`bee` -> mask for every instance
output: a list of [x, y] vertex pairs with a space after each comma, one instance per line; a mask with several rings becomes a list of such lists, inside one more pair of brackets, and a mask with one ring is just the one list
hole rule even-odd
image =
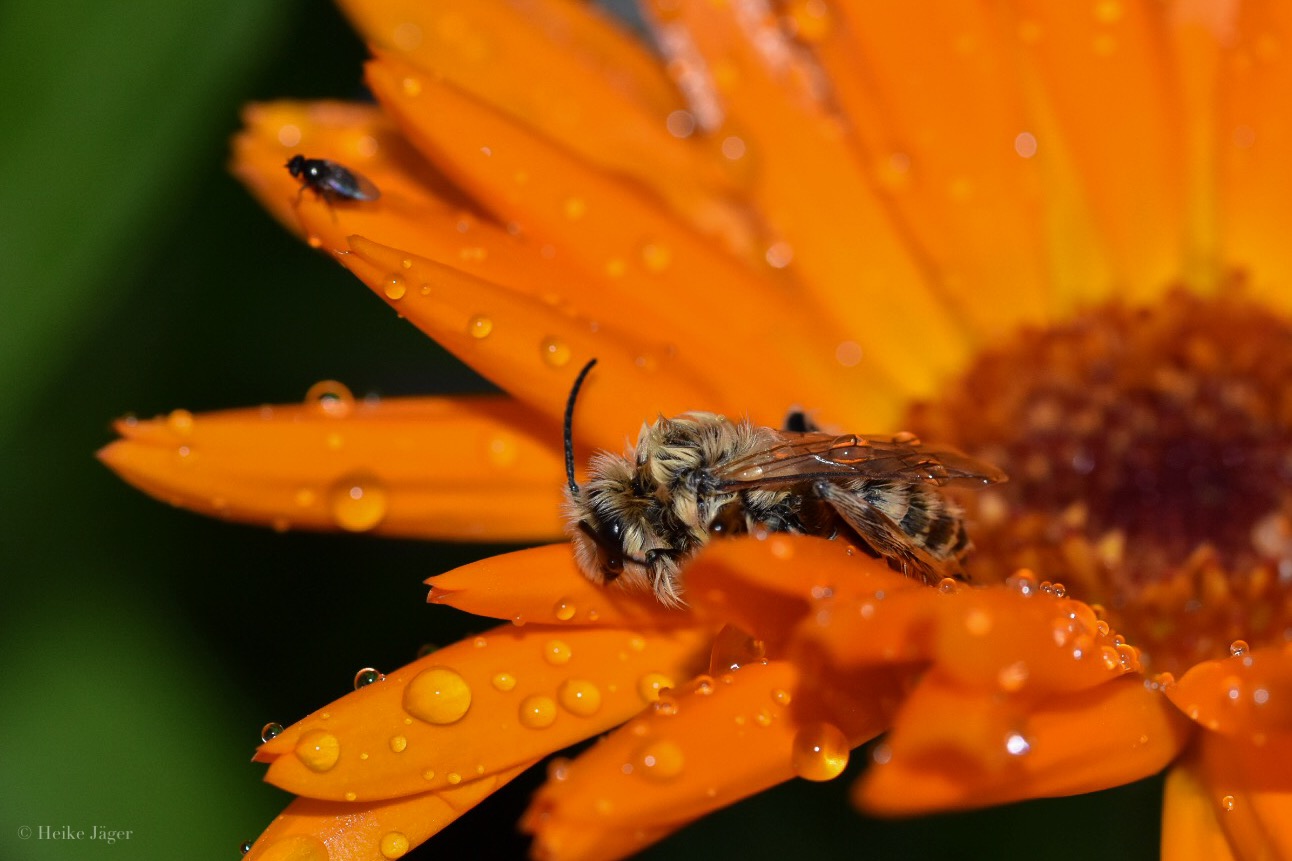
[[300, 179], [302, 184], [298, 197], [307, 187], [330, 203], [340, 200], [357, 201], [372, 201], [380, 198], [380, 191], [370, 180], [356, 172], [337, 163], [323, 159], [311, 159], [297, 153], [284, 165], [292, 177]]
[[602, 451], [592, 458], [588, 480], [580, 487], [575, 480], [571, 429], [576, 396], [595, 359], [578, 374], [566, 408], [564, 433], [568, 486], [566, 515], [577, 563], [587, 578], [602, 585], [617, 581], [635, 589], [650, 590], [663, 605], [684, 606], [680, 568], [713, 537], [780, 532], [846, 539], [898, 570], [931, 583], [946, 577], [964, 578], [962, 562], [971, 547], [959, 507], [939, 490], [950, 485], [981, 487], [1007, 480], [1002, 470], [949, 448], [927, 448], [912, 433], [889, 436], [835, 435], [815, 429], [802, 412], [792, 412], [783, 431], [706, 412], [692, 412], [642, 425], [637, 443], [622, 456]]

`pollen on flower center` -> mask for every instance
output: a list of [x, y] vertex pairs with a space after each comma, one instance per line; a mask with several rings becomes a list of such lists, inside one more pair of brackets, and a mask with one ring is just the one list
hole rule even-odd
[[1022, 332], [1012, 343], [983, 355], [941, 402], [917, 406], [909, 424], [924, 437], [952, 443], [1005, 468], [1012, 481], [966, 502], [977, 552], [970, 569], [977, 581], [1002, 579], [1021, 566], [1066, 585], [1073, 596], [1103, 606], [1115, 628], [1126, 633], [1158, 670], [1177, 672], [1197, 660], [1225, 656], [1231, 640], [1282, 641], [1292, 633], [1292, 488], [1292, 325], [1235, 288], [1211, 299], [1174, 289], [1155, 306], [1103, 305], [1052, 328]]

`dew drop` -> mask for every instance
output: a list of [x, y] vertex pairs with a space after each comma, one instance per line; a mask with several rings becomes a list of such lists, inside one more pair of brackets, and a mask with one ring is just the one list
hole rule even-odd
[[262, 742], [267, 743], [282, 733], [284, 728], [280, 723], [274, 722], [270, 722], [263, 726], [261, 732], [261, 738]]
[[864, 353], [863, 349], [859, 343], [849, 340], [840, 342], [836, 345], [834, 357], [837, 363], [842, 366], [851, 368], [857, 366], [862, 360]]
[[343, 418], [349, 415], [354, 407], [355, 399], [349, 388], [339, 381], [333, 380], [324, 380], [316, 383], [308, 389], [304, 401], [307, 406], [313, 407], [315, 411], [332, 418]]
[[567, 664], [572, 659], [572, 651], [569, 645], [563, 641], [554, 639], [546, 642], [543, 647], [542, 655], [545, 661], [551, 665], [556, 666]]
[[1239, 639], [1232, 642], [1229, 647], [1229, 652], [1232, 657], [1241, 657], [1247, 655], [1250, 650], [1249, 644], [1243, 640]]
[[367, 667], [358, 671], [355, 675], [353, 681], [354, 690], [356, 690], [381, 681], [384, 681], [385, 677], [381, 672], [371, 667]]
[[558, 756], [549, 761], [547, 769], [547, 775], [549, 780], [555, 782], [561, 782], [568, 779], [572, 760], [568, 758]]
[[1005, 740], [1005, 746], [1008, 753], [1015, 756], [1021, 756], [1027, 754], [1030, 750], [1030, 742], [1022, 735], [1018, 733], [1010, 733]]
[[1221, 806], [1224, 811], [1231, 812], [1235, 807], [1235, 798], [1231, 795], [1225, 795], [1221, 800]]
[[675, 684], [674, 678], [661, 673], [653, 672], [643, 675], [638, 681], [638, 693], [645, 702], [650, 703], [658, 701], [662, 690], [673, 688]]
[[564, 341], [556, 338], [550, 337], [543, 340], [540, 346], [540, 353], [544, 361], [552, 367], [562, 367], [568, 364], [571, 358], [571, 349]]
[[784, 269], [792, 262], [794, 255], [793, 247], [786, 241], [777, 241], [768, 246], [764, 254], [764, 258], [768, 265], [776, 269]]
[[551, 726], [556, 717], [556, 704], [550, 697], [539, 695], [531, 695], [521, 701], [518, 712], [519, 721], [523, 726], [533, 729], [541, 729]]
[[819, 722], [804, 726], [797, 731], [792, 742], [791, 762], [794, 772], [805, 779], [813, 781], [826, 781], [837, 777], [845, 768], [849, 760], [849, 748], [847, 740], [841, 730], [829, 723]]
[[680, 774], [684, 765], [683, 753], [676, 743], [666, 740], [651, 742], [642, 749], [637, 758], [639, 773], [652, 780], [671, 780]]
[[326, 772], [335, 766], [339, 758], [340, 748], [338, 739], [330, 733], [320, 730], [313, 730], [302, 735], [295, 747], [294, 752], [297, 758], [309, 769], [317, 773]]
[[253, 847], [253, 841], [249, 840], [244, 840], [239, 845], [239, 853], [244, 856], [248, 854]]
[[169, 429], [176, 434], [182, 437], [187, 437], [192, 433], [194, 421], [194, 416], [189, 410], [181, 409], [177, 409], [168, 414], [166, 422]]
[[601, 709], [601, 691], [593, 682], [577, 679], [571, 679], [564, 682], [558, 690], [558, 698], [562, 707], [572, 714], [582, 717], [589, 717]]
[[384, 292], [387, 298], [393, 301], [397, 301], [403, 298], [407, 290], [406, 284], [402, 276], [398, 275], [392, 275], [387, 280], [384, 286]]
[[477, 339], [483, 339], [489, 336], [493, 329], [493, 321], [489, 317], [482, 315], [474, 315], [468, 322], [467, 330], [470, 336]]
[[1029, 571], [1025, 569], [1021, 569], [1007, 579], [1005, 584], [1021, 595], [1028, 596], [1035, 594], [1038, 590], [1038, 584], [1035, 576]]
[[408, 838], [402, 833], [397, 831], [391, 831], [381, 837], [379, 847], [382, 856], [387, 859], [396, 859], [401, 857], [409, 851], [410, 845]]
[[383, 484], [371, 474], [352, 474], [335, 481], [328, 492], [329, 507], [334, 520], [339, 527], [347, 531], [360, 532], [372, 529], [384, 519], [388, 508], [387, 492]]
[[714, 690], [714, 681], [712, 677], [707, 675], [701, 675], [692, 681], [692, 692], [701, 696], [708, 696], [712, 694]]
[[555, 605], [553, 612], [555, 617], [561, 621], [569, 621], [575, 616], [576, 608], [571, 599], [564, 598]]
[[511, 674], [504, 672], [499, 672], [492, 677], [491, 684], [495, 689], [501, 692], [508, 692], [514, 689], [516, 685], [516, 678]]
[[792, 697], [789, 691], [780, 688], [772, 690], [771, 695], [773, 701], [782, 706], [789, 706], [792, 700]]
[[471, 705], [471, 690], [465, 679], [456, 671], [447, 667], [432, 667], [421, 672], [408, 683], [403, 695], [403, 707], [412, 716], [433, 725], [448, 725], [456, 722], [466, 715]]
[[954, 594], [960, 591], [960, 583], [952, 577], [946, 577], [939, 581], [937, 589], [942, 593], [947, 594]]
[[390, 737], [389, 744], [390, 750], [395, 753], [402, 753], [407, 747], [408, 741], [406, 737], [401, 735]]

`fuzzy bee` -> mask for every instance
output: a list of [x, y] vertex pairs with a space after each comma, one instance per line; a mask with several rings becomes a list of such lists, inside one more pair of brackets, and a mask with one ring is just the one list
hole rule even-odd
[[577, 377], [565, 412], [565, 448], [568, 485], [566, 512], [578, 565], [594, 583], [620, 582], [632, 588], [651, 590], [662, 604], [683, 606], [680, 567], [713, 536], [781, 532], [845, 538], [899, 570], [930, 582], [963, 575], [961, 564], [970, 547], [960, 509], [938, 489], [949, 485], [986, 486], [1007, 479], [1001, 470], [951, 449], [927, 448], [911, 434], [881, 437], [822, 433], [809, 425], [803, 413], [792, 413], [783, 431], [695, 411], [642, 426], [637, 443], [622, 456], [600, 451], [591, 461], [589, 479], [580, 487], [574, 477], [571, 427], [576, 396], [595, 359]]

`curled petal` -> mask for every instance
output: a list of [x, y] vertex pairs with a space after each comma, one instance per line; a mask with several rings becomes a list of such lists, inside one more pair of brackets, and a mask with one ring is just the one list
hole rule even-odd
[[1237, 861], [1217, 818], [1215, 801], [1209, 797], [1208, 789], [1197, 769], [1195, 758], [1189, 757], [1174, 766], [1167, 775], [1163, 803], [1161, 861]]
[[569, 764], [541, 790], [521, 826], [535, 833], [537, 855], [554, 859], [612, 857], [605, 847], [639, 844], [644, 835], [661, 836], [695, 818], [799, 774], [819, 781], [837, 776], [847, 763], [849, 749], [880, 732], [888, 716], [875, 708], [831, 713], [817, 710], [815, 701], [802, 695], [799, 672], [790, 662], [754, 663], [717, 678], [703, 676], [684, 689], [665, 694], [653, 709], [641, 715]]
[[451, 788], [475, 778], [502, 772], [615, 726], [638, 712], [656, 697], [661, 681], [690, 676], [707, 658], [708, 633], [691, 628], [639, 635], [617, 629], [506, 626], [440, 650], [336, 701], [292, 726], [257, 750], [256, 760], [271, 763], [266, 780], [299, 795], [326, 800], [380, 800]]
[[696, 626], [699, 621], [694, 614], [664, 607], [650, 593], [625, 591], [596, 585], [579, 571], [570, 544], [564, 543], [508, 553], [471, 563], [427, 580], [431, 588], [428, 602], [448, 605], [473, 614], [525, 623], [532, 622], [547, 625], [646, 627]]
[[1292, 858], [1292, 733], [1257, 734], [1244, 738], [1204, 731], [1199, 741], [1199, 764], [1206, 798], [1236, 858], [1243, 859]]
[[99, 457], [127, 481], [162, 500], [205, 514], [278, 528], [362, 531], [385, 535], [453, 540], [537, 540], [559, 536], [562, 474], [559, 425], [545, 426], [540, 418], [519, 404], [495, 397], [356, 400], [338, 383], [316, 385], [306, 403], [196, 414], [182, 410], [148, 421], [122, 420], [115, 425], [122, 438], [99, 451]]
[[534, 763], [527, 764], [464, 783], [454, 788], [370, 804], [298, 798], [289, 805], [262, 834], [246, 857], [247, 861], [386, 861], [399, 857], [431, 837]]
[[1206, 728], [1224, 734], [1247, 736], [1254, 733], [1292, 733], [1292, 649], [1258, 649], [1246, 654], [1237, 655], [1227, 659], [1203, 662], [1189, 669], [1178, 682], [1165, 688], [1167, 696], [1180, 710]]
[[867, 811], [885, 814], [914, 814], [942, 810], [975, 808], [1029, 798], [1080, 794], [1126, 783], [1160, 771], [1181, 749], [1188, 737], [1188, 725], [1157, 691], [1146, 686], [1138, 675], [1113, 680], [1096, 688], [1042, 698], [984, 697], [982, 690], [962, 687], [950, 678], [930, 672], [903, 704], [888, 738], [875, 753], [875, 764], [858, 784], [854, 800]]

